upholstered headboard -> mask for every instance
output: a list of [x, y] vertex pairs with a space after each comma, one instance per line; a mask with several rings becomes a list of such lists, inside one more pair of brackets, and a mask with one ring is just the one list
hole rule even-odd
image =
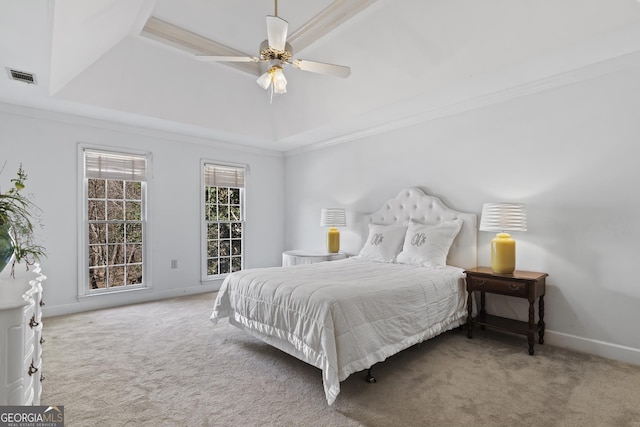
[[393, 224], [406, 224], [412, 219], [424, 223], [436, 223], [461, 218], [463, 224], [459, 233], [452, 245], [447, 258], [447, 264], [467, 269], [477, 267], [477, 214], [459, 212], [449, 208], [438, 198], [425, 194], [420, 188], [410, 188], [401, 191], [395, 198], [389, 200], [377, 211], [365, 217], [365, 223], [382, 224], [388, 225]]

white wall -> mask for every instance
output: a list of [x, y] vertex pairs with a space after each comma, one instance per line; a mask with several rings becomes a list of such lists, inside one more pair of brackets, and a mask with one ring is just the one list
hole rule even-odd
[[[0, 161], [8, 163], [0, 178], [4, 189], [20, 161], [29, 176], [27, 189], [44, 212], [42, 237], [49, 256], [41, 262], [45, 273], [45, 316], [211, 290], [214, 286], [200, 284], [199, 170], [201, 158], [250, 164], [246, 251], [247, 268], [280, 264], [282, 249], [324, 247], [324, 230], [318, 225], [321, 207], [344, 206], [349, 210], [349, 226], [342, 233], [344, 250], [356, 254], [362, 242], [358, 219], [406, 187], [419, 186], [459, 210], [480, 213], [483, 202], [518, 201], [528, 204], [529, 231], [515, 235], [518, 245], [518, 269], [549, 272], [546, 302], [547, 342], [640, 364], [640, 309], [640, 286], [634, 278], [634, 264], [639, 257], [640, 225], [640, 171], [636, 166], [640, 131], [637, 125], [637, 113], [640, 109], [640, 83], [637, 66], [600, 77], [327, 148], [293, 154], [285, 158], [269, 151], [232, 149], [220, 143], [110, 123], [0, 104]], [[153, 152], [153, 175], [151, 197], [151, 290], [77, 299], [78, 234], [76, 149], [79, 142]], [[489, 296], [488, 311], [521, 319], [527, 317], [524, 301]], [[479, 265], [488, 265], [490, 233], [479, 232]], [[170, 269], [170, 259], [179, 259], [179, 269]]]
[[[26, 192], [33, 194], [33, 200], [43, 211], [41, 236], [48, 255], [41, 263], [47, 279], [44, 283], [45, 316], [213, 290], [220, 282], [201, 284], [200, 237], [200, 159], [247, 164], [249, 169], [246, 197], [247, 215], [245, 242], [245, 263], [247, 267], [279, 265], [283, 248], [283, 163], [283, 154], [264, 150], [237, 150], [215, 142], [104, 122], [9, 105], [0, 103], [0, 166], [6, 159], [6, 167], [0, 178], [1, 189], [6, 190], [21, 161], [28, 176]], [[78, 301], [78, 248], [77, 149], [78, 143], [146, 151], [153, 155], [149, 197], [149, 247], [151, 251], [150, 270], [151, 289], [82, 298]], [[170, 269], [171, 259], [178, 259], [178, 269]]]
[[[484, 202], [517, 201], [528, 205], [529, 231], [517, 234], [517, 269], [548, 272], [545, 321], [547, 325], [546, 342], [640, 364], [640, 284], [636, 278], [635, 264], [640, 258], [640, 171], [638, 167], [640, 83], [638, 66], [604, 76], [404, 128], [321, 149], [293, 154], [286, 157], [286, 248], [323, 248], [325, 231], [318, 226], [321, 207], [344, 206], [350, 213], [353, 225], [342, 231], [343, 249], [356, 254], [362, 242], [357, 224], [358, 215], [375, 210], [405, 187], [417, 186], [441, 198], [452, 208], [480, 214]], [[527, 318], [527, 301], [489, 295], [488, 311], [523, 320]], [[478, 265], [490, 265], [489, 243], [493, 233], [480, 232]]]

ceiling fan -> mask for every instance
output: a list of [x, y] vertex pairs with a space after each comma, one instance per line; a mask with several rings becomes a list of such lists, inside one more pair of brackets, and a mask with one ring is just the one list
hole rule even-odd
[[294, 59], [291, 45], [287, 42], [288, 22], [278, 16], [278, 0], [274, 0], [275, 4], [274, 16], [266, 16], [267, 32], [267, 39], [260, 44], [259, 56], [229, 56], [195, 55], [199, 60], [217, 62], [256, 62], [268, 64], [268, 69], [257, 78], [257, 84], [265, 90], [271, 88], [271, 100], [274, 93], [279, 94], [286, 93], [287, 81], [283, 72], [283, 67], [289, 65], [301, 70], [344, 78], [348, 77], [351, 72], [350, 67], [300, 59]]

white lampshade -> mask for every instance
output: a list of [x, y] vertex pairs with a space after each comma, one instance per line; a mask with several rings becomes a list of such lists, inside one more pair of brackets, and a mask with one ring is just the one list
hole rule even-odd
[[273, 78], [274, 92], [279, 94], [286, 93], [286, 89], [287, 81], [284, 75], [281, 67], [274, 67]]
[[346, 218], [345, 209], [341, 208], [323, 208], [321, 211], [321, 219], [320, 224], [321, 226], [336, 227], [342, 227], [346, 226]]
[[266, 90], [270, 85], [272, 80], [272, 75], [271, 70], [268, 70], [259, 77], [256, 82], [260, 86], [264, 89]]
[[484, 203], [479, 230], [484, 231], [506, 232], [509, 231], [527, 231], [527, 221], [525, 205], [520, 203]]

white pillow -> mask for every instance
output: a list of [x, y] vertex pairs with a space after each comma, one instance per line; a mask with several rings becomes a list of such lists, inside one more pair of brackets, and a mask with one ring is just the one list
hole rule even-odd
[[460, 230], [462, 225], [462, 221], [458, 219], [434, 224], [423, 224], [411, 222], [408, 227], [402, 251], [397, 257], [397, 263], [408, 264], [433, 268], [442, 267], [446, 266], [446, 260], [450, 247]]
[[369, 233], [366, 241], [358, 256], [358, 258], [374, 261], [383, 262], [394, 262], [395, 258], [402, 248], [407, 229], [407, 227], [398, 225], [387, 225], [369, 224]]

